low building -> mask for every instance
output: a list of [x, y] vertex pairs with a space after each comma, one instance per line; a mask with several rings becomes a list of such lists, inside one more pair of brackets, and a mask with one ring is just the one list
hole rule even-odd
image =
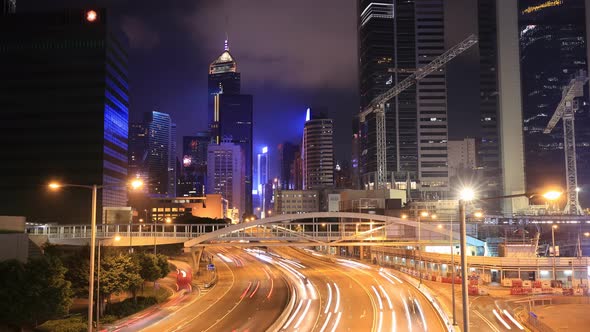
[[275, 192], [274, 196], [275, 206], [275, 213], [280, 214], [295, 214], [302, 213], [319, 212], [319, 192], [316, 190], [281, 190]]
[[[153, 223], [164, 222], [169, 218], [173, 219], [183, 216], [190, 216], [208, 218], [219, 219], [226, 218], [227, 214], [227, 204], [220, 194], [210, 194], [203, 197], [187, 197], [165, 198], [157, 198], [151, 199], [149, 208], [147, 209], [145, 218]], [[140, 212], [138, 218], [144, 218]]]

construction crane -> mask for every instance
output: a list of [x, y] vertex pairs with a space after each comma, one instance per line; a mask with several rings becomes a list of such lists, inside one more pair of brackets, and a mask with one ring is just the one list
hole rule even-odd
[[425, 66], [417, 68], [415, 72], [387, 91], [374, 98], [371, 102], [359, 115], [360, 122], [365, 122], [366, 116], [372, 113], [376, 114], [377, 162], [377, 170], [376, 189], [385, 189], [387, 181], [386, 144], [385, 109], [385, 103], [416, 83], [419, 80], [437, 70], [442, 66], [478, 42], [477, 37], [472, 34], [458, 44], [454, 46]]
[[559, 120], [563, 120], [563, 133], [566, 170], [567, 202], [563, 214], [579, 215], [583, 214], [578, 198], [577, 175], [575, 138], [575, 113], [579, 106], [578, 102], [574, 99], [584, 95], [583, 87], [588, 80], [585, 71], [580, 71], [576, 77], [572, 79], [567, 86], [563, 88], [562, 98], [547, 126], [542, 133], [549, 134], [557, 124]]

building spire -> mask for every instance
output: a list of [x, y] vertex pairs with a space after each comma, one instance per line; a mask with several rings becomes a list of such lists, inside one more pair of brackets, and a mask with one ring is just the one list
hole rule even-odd
[[226, 33], [226, 37], [224, 43], [224, 49], [225, 51], [229, 51], [229, 38], [227, 32]]

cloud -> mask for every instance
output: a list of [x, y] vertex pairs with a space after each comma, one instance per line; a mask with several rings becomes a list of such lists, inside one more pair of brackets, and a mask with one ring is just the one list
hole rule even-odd
[[148, 26], [141, 20], [135, 17], [126, 16], [122, 18], [121, 24], [121, 28], [129, 39], [131, 48], [136, 49], [151, 49], [158, 45], [160, 41], [160, 37], [159, 33], [152, 29]]
[[229, 35], [230, 50], [238, 63], [238, 67], [246, 84], [260, 85], [270, 82], [288, 87], [323, 88], [349, 88], [356, 85], [357, 75], [356, 30], [356, 0], [273, 0], [250, 0], [246, 2], [238, 0], [208, 1], [187, 14], [181, 14], [183, 23], [189, 30], [195, 43], [213, 60], [222, 50], [226, 31]]

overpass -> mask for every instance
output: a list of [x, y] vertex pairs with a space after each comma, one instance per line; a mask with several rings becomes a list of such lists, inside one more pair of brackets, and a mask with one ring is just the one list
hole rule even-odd
[[[238, 224], [191, 224], [187, 225], [167, 224], [98, 224], [96, 236], [98, 240], [104, 240], [119, 236], [121, 241], [105, 241], [103, 245], [118, 246], [142, 246], [158, 244], [184, 243], [184, 248], [214, 246], [388, 246], [413, 246], [421, 242], [429, 244], [446, 244], [449, 240], [449, 232], [430, 222], [419, 222], [395, 217], [363, 213], [345, 212], [318, 212], [302, 214], [279, 215]], [[90, 225], [43, 225], [27, 227], [27, 232], [30, 236], [45, 239], [50, 243], [60, 245], [84, 245], [89, 243], [91, 232]], [[468, 236], [468, 245], [482, 247], [486, 243]], [[460, 234], [453, 231], [453, 238], [458, 239]]]

